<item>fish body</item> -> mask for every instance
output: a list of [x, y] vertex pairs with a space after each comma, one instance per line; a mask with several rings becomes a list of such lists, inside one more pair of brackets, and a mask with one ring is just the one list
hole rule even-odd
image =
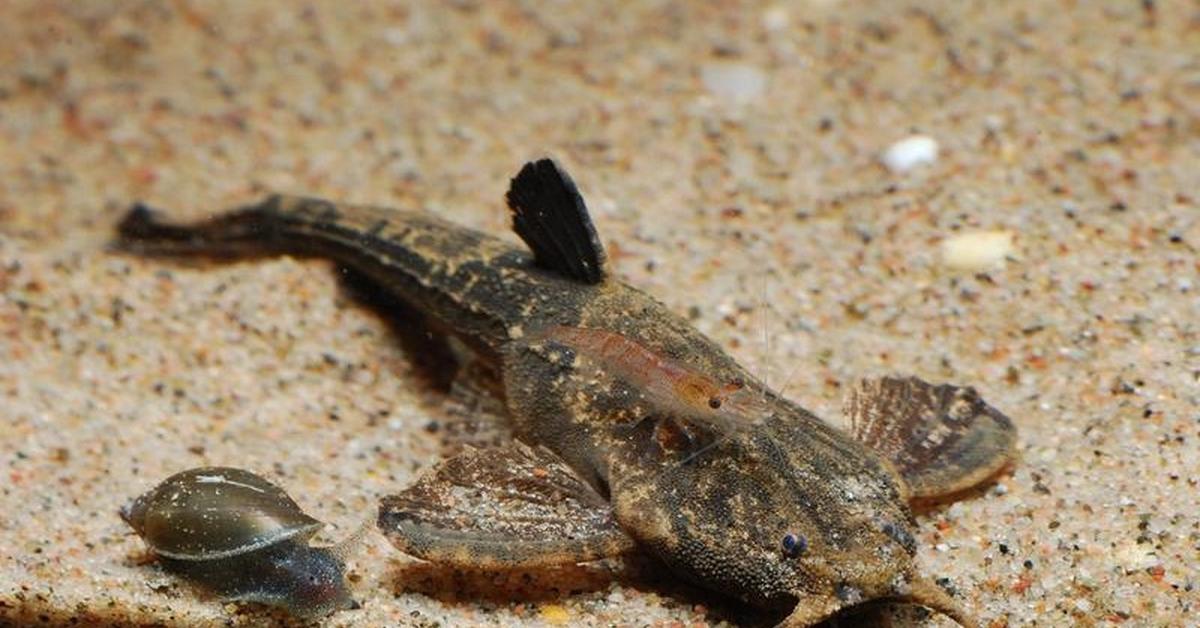
[[[714, 343], [656, 299], [609, 276], [599, 238], [574, 183], [554, 161], [528, 163], [513, 180], [508, 195], [515, 230], [528, 250], [422, 212], [340, 205], [317, 199], [280, 196], [191, 225], [168, 223], [144, 206], [135, 206], [119, 228], [124, 247], [147, 253], [189, 254], [286, 253], [329, 258], [360, 273], [384, 291], [423, 314], [428, 325], [468, 346], [480, 366], [495, 374], [516, 441], [493, 449], [470, 449], [432, 469], [412, 486], [382, 500], [378, 526], [399, 549], [427, 560], [472, 567], [531, 566], [577, 562], [633, 551], [650, 553], [686, 580], [761, 607], [779, 610], [788, 625], [809, 625], [868, 600], [890, 599], [926, 605], [969, 625], [970, 619], [947, 594], [914, 571], [915, 531], [909, 500], [955, 492], [994, 473], [1011, 459], [1015, 434], [1011, 422], [967, 388], [934, 386], [913, 378], [884, 378], [859, 385], [848, 406], [855, 433], [841, 431], [770, 389]], [[462, 500], [462, 489], [473, 490], [474, 500]]]

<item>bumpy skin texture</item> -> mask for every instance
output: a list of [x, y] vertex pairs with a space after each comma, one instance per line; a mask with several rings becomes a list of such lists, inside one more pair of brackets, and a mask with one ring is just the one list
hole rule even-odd
[[[911, 570], [912, 522], [897, 477], [879, 457], [801, 408], [774, 395], [693, 330], [653, 300], [632, 289], [617, 286], [597, 291], [582, 327], [615, 331], [653, 352], [710, 376], [716, 382], [743, 382], [737, 394], [748, 398], [744, 404], [722, 403], [738, 410], [725, 417], [702, 417], [712, 412], [707, 399], [696, 399], [685, 414], [684, 402], [664, 404], [610, 365], [555, 339], [554, 332], [509, 344], [503, 369], [509, 405], [521, 434], [554, 450], [580, 473], [608, 491], [617, 520], [634, 539], [685, 578], [761, 606], [786, 608], [800, 601], [825, 615], [850, 602], [893, 595], [896, 583], [907, 582]], [[781, 549], [786, 535], [805, 539], [807, 550], [793, 558]]]
[[[539, 451], [469, 452], [458, 474], [441, 468], [410, 490], [384, 501], [379, 524], [399, 547], [432, 560], [483, 566], [564, 562], [637, 547], [658, 557], [681, 577], [756, 605], [791, 612], [785, 623], [806, 626], [857, 603], [886, 597], [929, 605], [967, 624], [966, 617], [945, 594], [913, 572], [914, 530], [905, 482], [886, 458], [768, 389], [707, 338], [645, 293], [612, 279], [590, 262], [572, 279], [570, 268], [544, 268], [529, 252], [424, 213], [341, 206], [318, 200], [278, 196], [188, 227], [163, 224], [147, 208], [137, 206], [120, 226], [124, 246], [146, 253], [290, 252], [328, 257], [352, 267], [427, 315], [434, 326], [460, 339], [500, 376], [515, 435]], [[481, 482], [503, 483], [516, 492], [549, 475], [571, 471], [595, 496], [579, 495], [575, 502], [597, 510], [591, 530], [562, 523], [563, 539], [579, 539], [580, 552], [565, 551], [563, 543], [522, 544], [521, 534], [494, 537], [513, 541], [510, 551], [486, 540], [486, 530], [440, 530], [472, 516], [446, 517], [438, 508], [453, 508], [437, 488], [463, 490], [444, 479], [475, 473]], [[488, 455], [537, 458], [524, 473], [505, 473]], [[615, 540], [606, 513], [633, 543]], [[907, 421], [917, 423], [928, 408], [915, 406]], [[1009, 455], [1010, 433], [999, 450]], [[530, 505], [513, 502], [514, 514]], [[589, 221], [584, 235], [596, 238]]]

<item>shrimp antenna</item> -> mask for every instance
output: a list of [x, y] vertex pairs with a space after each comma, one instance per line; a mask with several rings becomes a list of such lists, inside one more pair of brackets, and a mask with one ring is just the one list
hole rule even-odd
[[776, 394], [779, 398], [784, 398], [787, 390], [795, 380], [795, 378], [803, 363], [802, 361], [797, 361], [791, 368], [783, 381], [782, 385]]
[[[760, 307], [761, 309], [760, 320], [763, 354], [761, 364], [763, 375], [764, 392], [770, 385], [770, 374], [772, 359], [769, 328], [770, 324], [769, 317], [769, 303], [767, 297], [767, 287], [768, 283], [767, 276], [765, 272], [761, 277]], [[762, 398], [765, 399], [765, 391]]]

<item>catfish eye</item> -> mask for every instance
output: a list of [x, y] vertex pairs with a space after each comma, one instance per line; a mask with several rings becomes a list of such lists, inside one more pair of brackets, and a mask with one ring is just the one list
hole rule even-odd
[[784, 555], [789, 558], [794, 558], [799, 556], [807, 550], [808, 544], [807, 540], [803, 535], [799, 535], [788, 533], [782, 538], [781, 547]]

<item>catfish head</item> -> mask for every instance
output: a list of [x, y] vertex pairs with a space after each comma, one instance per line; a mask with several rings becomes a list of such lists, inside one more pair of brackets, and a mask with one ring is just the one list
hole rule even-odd
[[809, 625], [857, 604], [874, 600], [907, 601], [933, 608], [966, 623], [964, 615], [943, 591], [914, 573], [914, 523], [908, 506], [909, 488], [894, 466], [870, 448], [771, 391], [736, 366], [690, 360], [618, 333], [597, 329], [553, 327], [533, 339], [524, 354], [534, 359], [508, 362], [508, 401], [515, 415], [539, 417], [527, 424], [532, 442], [545, 443], [609, 500], [615, 522], [639, 547], [655, 555], [685, 579], [760, 607], [789, 611], [788, 625]]
[[789, 613], [783, 625], [807, 626], [860, 603], [876, 600], [895, 600], [923, 605], [949, 615], [965, 625], [970, 621], [943, 591], [914, 573], [914, 524], [906, 502], [904, 484], [888, 464], [871, 451], [794, 404], [762, 396], [760, 403], [770, 406], [762, 420], [724, 434], [711, 422], [678, 416], [648, 420], [629, 442], [638, 443], [610, 468], [610, 498], [618, 523], [640, 546], [654, 554], [679, 575], [699, 585], [731, 595], [753, 605]]

